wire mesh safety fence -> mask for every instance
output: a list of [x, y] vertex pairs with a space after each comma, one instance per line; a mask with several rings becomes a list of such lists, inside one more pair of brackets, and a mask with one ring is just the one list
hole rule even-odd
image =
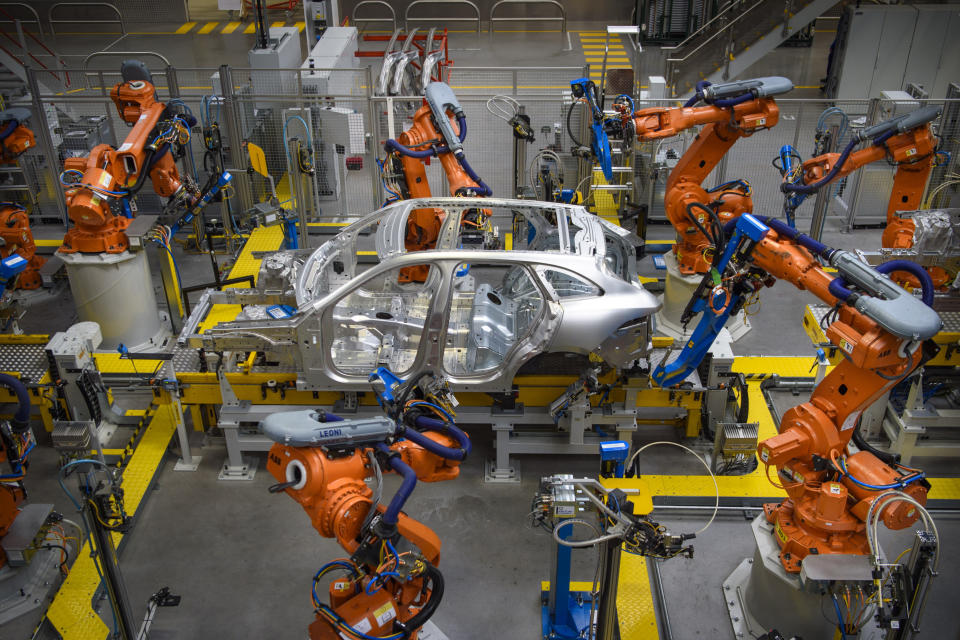
[[[169, 68], [153, 75], [159, 101], [178, 100], [198, 120], [188, 149], [193, 162], [181, 162], [182, 172], [202, 185], [214, 166], [209, 143], [202, 132], [216, 122], [224, 152], [224, 167], [236, 171], [228, 214], [237, 215], [274, 193], [286, 208], [295, 205], [296, 149], [310, 147], [315, 171], [307, 181], [306, 201], [316, 203], [310, 213], [315, 221], [358, 217], [379, 207], [387, 196], [377, 164], [387, 138], [398, 136], [411, 125], [413, 113], [424, 103], [421, 97], [371, 97], [376, 71], [367, 68], [262, 70], [239, 68]], [[470, 163], [498, 197], [513, 197], [527, 184], [537, 190], [540, 165], [530, 162], [543, 150], [558, 154], [561, 165], [549, 167], [568, 189], [577, 186], [579, 161], [572, 153], [574, 143], [568, 133], [569, 82], [587, 71], [579, 66], [548, 69], [451, 67], [449, 82], [465, 110], [469, 130], [463, 149]], [[921, 101], [910, 107], [876, 100], [839, 101], [779, 99], [780, 119], [776, 126], [737, 142], [703, 184], [708, 187], [739, 178], [751, 183], [755, 212], [779, 216], [783, 205], [779, 173], [772, 163], [783, 144], [791, 144], [805, 160], [815, 152], [818, 132], [834, 135], [832, 149], [842, 149], [856, 130], [925, 103], [960, 107], [960, 101]], [[47, 115], [54, 147], [52, 158], [39, 146], [21, 157], [25, 186], [12, 195], [27, 204], [34, 219], [63, 220], [59, 178], [65, 158], [85, 155], [98, 144], [120, 145], [130, 129], [118, 116], [109, 94], [121, 74], [108, 68], [69, 69], [75, 89], [35, 98]], [[885, 213], [895, 167], [879, 161], [830, 186], [827, 216], [847, 226], [880, 222]], [[663, 194], [667, 177], [697, 133], [691, 130], [678, 137], [634, 145], [632, 202], [649, 206], [649, 218], [663, 218]], [[928, 190], [939, 207], [957, 203], [958, 118], [934, 122], [950, 161], [938, 168]], [[529, 118], [535, 141], [518, 144], [503, 113], [487, 107], [489, 99], [497, 93], [513, 97]], [[426, 167], [433, 195], [447, 195], [446, 180], [438, 161]], [[162, 200], [144, 188], [135, 202], [140, 211], [155, 213], [163, 208]], [[268, 178], [251, 171], [248, 153], [253, 144], [263, 150]], [[569, 128], [583, 143], [585, 110], [574, 109]], [[809, 224], [815, 198], [810, 198], [796, 211], [800, 228]], [[642, 100], [636, 107], [679, 106], [677, 100]]]

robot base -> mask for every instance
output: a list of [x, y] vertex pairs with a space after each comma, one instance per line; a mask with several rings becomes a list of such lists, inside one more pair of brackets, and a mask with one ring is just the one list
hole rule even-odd
[[46, 604], [45, 599], [57, 583], [57, 578], [60, 553], [58, 549], [43, 549], [36, 552], [32, 560], [28, 565], [19, 567], [4, 566], [0, 571], [0, 626], [30, 611]]
[[43, 535], [43, 525], [53, 508], [53, 504], [29, 504], [24, 506], [6, 534], [0, 541], [5, 550], [9, 562], [0, 569], [0, 626], [38, 607], [46, 606], [46, 597], [58, 582], [58, 569], [60, 562], [60, 550], [55, 548], [38, 549], [28, 556], [29, 550], [34, 548], [36, 540]]
[[125, 251], [119, 254], [57, 254], [65, 264], [75, 305], [81, 321], [92, 321], [99, 324], [102, 339], [99, 349], [114, 351], [122, 342], [130, 352], [159, 350], [170, 335], [157, 308], [146, 251]]
[[[779, 548], [774, 538], [773, 527], [761, 512], [751, 523], [756, 547], [753, 559], [744, 559], [723, 583], [723, 594], [736, 638], [756, 638], [775, 628], [787, 637], [796, 636], [804, 638], [833, 638], [837, 625], [828, 621], [821, 612], [821, 607], [830, 608], [818, 591], [805, 591], [799, 574], [787, 574], [779, 560]], [[880, 631], [868, 623], [858, 636], [858, 640], [872, 640], [881, 638]]]
[[555, 625], [551, 619], [549, 603], [550, 591], [546, 589], [541, 591], [541, 625], [542, 637], [547, 640], [577, 640], [588, 636], [588, 629], [591, 622], [591, 615], [596, 615], [592, 610], [592, 602], [593, 594], [589, 591], [577, 591], [571, 590], [568, 595], [567, 612], [564, 616], [568, 623], [562, 626]]
[[[681, 342], [690, 336], [697, 323], [698, 315], [693, 318], [685, 331], [679, 319], [702, 279], [699, 275], [690, 276], [681, 274], [674, 254], [670, 250], [663, 255], [667, 270], [664, 293], [662, 297], [663, 307], [656, 315], [656, 327], [659, 332]], [[742, 310], [727, 322], [725, 328], [729, 330], [733, 341], [738, 340], [749, 332], [752, 328], [745, 314]]]

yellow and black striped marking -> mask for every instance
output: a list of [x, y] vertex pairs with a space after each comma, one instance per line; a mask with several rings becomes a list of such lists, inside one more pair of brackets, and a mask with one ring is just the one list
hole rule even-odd
[[[253, 22], [246, 23], [235, 21], [221, 22], [213, 21], [191, 21], [183, 24], [173, 33], [179, 35], [193, 34], [199, 35], [255, 34], [255, 26]], [[303, 32], [305, 25], [301, 20], [290, 25], [280, 20], [270, 23], [271, 27], [293, 26], [297, 28], [299, 32]]]
[[590, 66], [590, 79], [599, 86], [601, 79], [605, 47], [607, 47], [607, 69], [614, 69], [631, 68], [629, 56], [619, 35], [611, 35], [609, 39], [609, 45], [607, 45], [607, 33], [598, 31], [587, 31], [578, 33], [586, 61]]

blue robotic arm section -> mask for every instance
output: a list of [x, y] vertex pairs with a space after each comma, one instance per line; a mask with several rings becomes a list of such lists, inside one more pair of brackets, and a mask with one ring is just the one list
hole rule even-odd
[[603, 123], [603, 111], [599, 103], [596, 85], [590, 79], [585, 77], [571, 81], [571, 90], [574, 98], [585, 98], [590, 107], [592, 116], [591, 131], [591, 145], [592, 151], [607, 181], [611, 182], [613, 178], [611, 149], [609, 139]]
[[769, 228], [749, 213], [738, 218], [732, 235], [717, 266], [705, 275], [684, 315], [684, 319], [702, 312], [699, 322], [677, 358], [670, 363], [658, 365], [651, 377], [660, 387], [669, 387], [681, 383], [701, 362], [732, 313], [740, 309], [744, 294], [734, 293], [721, 286], [721, 275], [732, 262], [737, 262], [749, 255], [756, 243], [763, 239]]
[[2, 296], [8, 286], [13, 282], [17, 275], [24, 271], [29, 263], [17, 253], [14, 253], [0, 261], [0, 296]]
[[217, 194], [222, 189], [232, 181], [232, 175], [228, 172], [224, 171], [217, 179], [189, 208], [171, 229], [171, 236], [175, 234], [181, 228], [185, 225], [190, 223]]

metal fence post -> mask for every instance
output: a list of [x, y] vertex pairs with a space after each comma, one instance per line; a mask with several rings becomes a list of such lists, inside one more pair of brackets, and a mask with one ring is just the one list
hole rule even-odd
[[[827, 213], [834, 188], [834, 184], [828, 184], [818, 191], [815, 200], [809, 236], [819, 241], [822, 235]], [[829, 128], [830, 134], [828, 146], [824, 149], [824, 153], [834, 152], [838, 145], [837, 136], [839, 132], [839, 127], [835, 125]]]
[[[245, 170], [249, 163], [243, 156], [244, 146], [235, 92], [233, 87], [232, 72], [230, 65], [223, 65], [219, 67], [221, 90], [223, 98], [223, 114], [224, 122], [227, 126], [228, 140], [230, 144], [230, 153], [231, 165]], [[249, 181], [245, 179], [241, 181], [242, 189], [239, 184], [236, 189], [241, 210], [246, 211], [253, 206], [249, 186]], [[224, 224], [225, 230], [229, 228], [228, 238], [232, 236], [235, 231], [232, 227], [232, 221], [226, 220], [229, 216], [225, 216]]]
[[29, 54], [23, 30], [21, 21], [17, 18], [14, 22], [20, 46], [23, 50], [25, 56]]
[[[513, 176], [513, 192], [510, 197], [516, 198], [520, 197], [521, 191], [523, 186], [526, 182], [525, 174], [526, 164], [526, 147], [528, 141], [513, 135], [513, 163], [514, 167]], [[524, 105], [520, 105], [517, 111], [518, 115], [526, 115], [526, 109]], [[545, 198], [550, 196], [545, 193]]]
[[33, 103], [33, 116], [38, 126], [32, 128], [38, 131], [41, 147], [48, 164], [47, 168], [52, 174], [50, 184], [54, 185], [54, 191], [65, 228], [69, 223], [67, 212], [67, 206], [63, 189], [59, 187], [60, 161], [53, 143], [49, 124], [34, 70], [30, 65], [24, 65], [27, 84]]
[[[377, 105], [374, 99], [374, 89], [372, 69], [369, 65], [366, 69], [367, 105], [369, 123], [369, 129], [372, 135], [370, 143], [370, 150], [376, 164], [380, 152], [379, 145], [380, 138], [379, 123], [379, 113]], [[372, 207], [375, 211], [386, 198], [381, 189], [382, 186], [378, 167], [374, 166], [371, 170]]]
[[[179, 99], [181, 95], [180, 92], [175, 68], [171, 65], [166, 68], [165, 73], [168, 85], [168, 94], [171, 99]], [[198, 175], [192, 151], [188, 151], [186, 155], [187, 165], [192, 175], [196, 178]]]
[[803, 115], [805, 103], [800, 102], [796, 116], [795, 127], [792, 146], [799, 151], [798, 147]]
[[[863, 171], [862, 169], [855, 172], [855, 179], [856, 183], [854, 187], [849, 209], [846, 220], [845, 231], [850, 232], [854, 226], [856, 211], [861, 194], [863, 177]], [[876, 123], [877, 118], [880, 111], [880, 98], [871, 98], [867, 116], [865, 126], [871, 126]]]

